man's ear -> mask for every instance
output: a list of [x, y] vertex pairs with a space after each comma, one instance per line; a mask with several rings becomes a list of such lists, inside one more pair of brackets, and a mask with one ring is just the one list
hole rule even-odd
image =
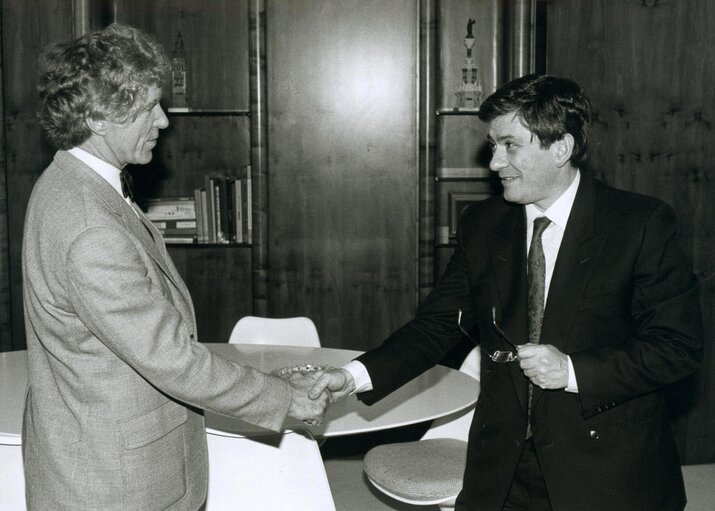
[[568, 163], [572, 155], [574, 147], [574, 139], [572, 135], [567, 132], [561, 139], [554, 142], [551, 146], [552, 153], [554, 156], [558, 167], [562, 167]]
[[89, 129], [95, 134], [102, 136], [105, 134], [107, 128], [107, 124], [105, 120], [99, 120], [88, 117], [85, 120], [85, 121]]

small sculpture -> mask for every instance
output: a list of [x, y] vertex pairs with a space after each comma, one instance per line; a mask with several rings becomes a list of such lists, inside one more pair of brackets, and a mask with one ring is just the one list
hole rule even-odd
[[172, 107], [177, 108], [186, 108], [187, 104], [186, 97], [187, 93], [186, 82], [186, 60], [184, 51], [184, 47], [180, 31], [176, 39], [172, 61]]
[[475, 20], [469, 19], [467, 25], [467, 35], [463, 41], [467, 49], [467, 54], [464, 65], [462, 68], [462, 82], [458, 87], [456, 94], [457, 98], [457, 109], [464, 110], [476, 110], [481, 102], [482, 96], [482, 89], [478, 74], [478, 69], [474, 62], [472, 50], [475, 44], [475, 40], [472, 30]]

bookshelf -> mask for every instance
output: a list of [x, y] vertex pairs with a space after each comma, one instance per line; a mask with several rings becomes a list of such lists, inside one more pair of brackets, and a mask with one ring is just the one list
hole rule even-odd
[[[151, 33], [173, 58], [179, 33], [182, 43], [185, 92], [181, 102], [176, 102], [172, 82], [163, 89], [163, 104], [170, 126], [161, 132], [152, 163], [132, 170], [140, 206], [146, 211], [152, 201], [166, 202], [179, 198], [188, 199], [196, 207], [195, 190], [205, 189], [210, 178], [220, 176], [228, 181], [243, 179], [248, 168], [249, 176], [260, 171], [260, 165], [254, 165], [256, 122], [260, 121], [260, 111], [251, 88], [258, 63], [249, 58], [251, 43], [249, 35], [256, 32], [255, 13], [247, 0], [214, 0], [208, 3], [198, 0], [175, 2], [164, 0], [114, 0], [116, 22], [131, 24]], [[169, 254], [191, 293], [196, 313], [199, 339], [204, 342], [225, 342], [239, 317], [254, 314], [254, 246], [246, 240], [225, 233], [223, 239], [203, 237], [196, 231], [196, 241], [185, 244], [185, 236], [172, 237], [165, 234]], [[181, 234], [182, 227], [165, 219], [155, 219], [173, 232]], [[183, 219], [197, 224], [202, 220], [200, 214], [194, 219]]]

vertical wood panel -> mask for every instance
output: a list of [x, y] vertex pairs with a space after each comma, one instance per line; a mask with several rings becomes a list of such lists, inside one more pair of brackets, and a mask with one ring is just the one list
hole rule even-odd
[[673, 206], [682, 222], [683, 234], [697, 274], [702, 280], [702, 301], [706, 333], [704, 362], [698, 374], [674, 389], [673, 412], [682, 458], [685, 463], [715, 462], [715, 293], [715, 199], [715, 147], [713, 143], [713, 124], [715, 120], [715, 96], [712, 90], [715, 74], [712, 57], [715, 52], [715, 2], [695, 0], [650, 2], [613, 0], [593, 0], [589, 2], [548, 2], [547, 68], [550, 73], [573, 78], [583, 86], [592, 100], [594, 112], [590, 165], [594, 173], [613, 185], [659, 197]]
[[198, 339], [202, 342], [227, 342], [234, 325], [240, 317], [250, 314], [252, 305], [251, 278], [251, 250], [247, 247], [227, 247], [169, 246], [168, 250], [173, 261], [189, 290], [193, 300], [198, 324]]
[[[10, 271], [10, 259], [8, 231], [7, 173], [6, 156], [5, 128], [4, 123], [0, 130], [0, 352], [12, 350], [11, 308]], [[4, 64], [0, 59], [0, 99], [4, 97], [3, 77], [4, 69]], [[0, 13], [0, 56], [3, 52], [3, 44], [2, 35], [4, 31], [2, 25], [3, 19], [1, 10]], [[4, 120], [4, 101], [0, 101], [0, 118]]]
[[36, 88], [38, 72], [38, 57], [42, 48], [49, 43], [69, 39], [72, 33], [72, 14], [71, 3], [67, 0], [38, 0], [34, 2], [25, 2], [21, 0], [2, 1], [3, 79], [5, 109], [4, 124], [6, 148], [5, 159], [7, 195], [7, 220], [9, 251], [9, 266], [12, 318], [11, 346], [5, 341], [2, 349], [25, 349], [25, 336], [22, 298], [21, 263], [21, 248], [24, 217], [30, 194], [36, 180], [52, 159], [54, 150], [45, 142], [36, 119], [37, 99]]
[[411, 0], [385, 2], [376, 0], [304, 0], [289, 2], [267, 2], [269, 148], [270, 302], [274, 316], [303, 314], [314, 318], [324, 345], [360, 349], [371, 348], [414, 313], [416, 302], [417, 160], [416, 105], [418, 2]]

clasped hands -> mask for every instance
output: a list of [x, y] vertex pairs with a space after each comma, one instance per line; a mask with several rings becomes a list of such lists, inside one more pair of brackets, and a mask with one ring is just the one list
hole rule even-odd
[[336, 399], [346, 396], [355, 389], [355, 383], [349, 372], [343, 369], [329, 369], [306, 375], [295, 373], [287, 380], [292, 388], [292, 397], [288, 415], [311, 426], [317, 426], [321, 423], [328, 408]]
[[548, 344], [525, 344], [518, 346], [518, 352], [519, 364], [525, 375], [533, 384], [543, 389], [549, 389], [554, 390], [566, 388], [568, 384], [568, 367], [567, 356], [559, 350], [553, 346]]
[[306, 375], [295, 373], [288, 379], [293, 391], [288, 415], [310, 426], [319, 426], [325, 416], [329, 406], [337, 399], [347, 395], [355, 389], [355, 383], [351, 375], [344, 369], [329, 369]]

